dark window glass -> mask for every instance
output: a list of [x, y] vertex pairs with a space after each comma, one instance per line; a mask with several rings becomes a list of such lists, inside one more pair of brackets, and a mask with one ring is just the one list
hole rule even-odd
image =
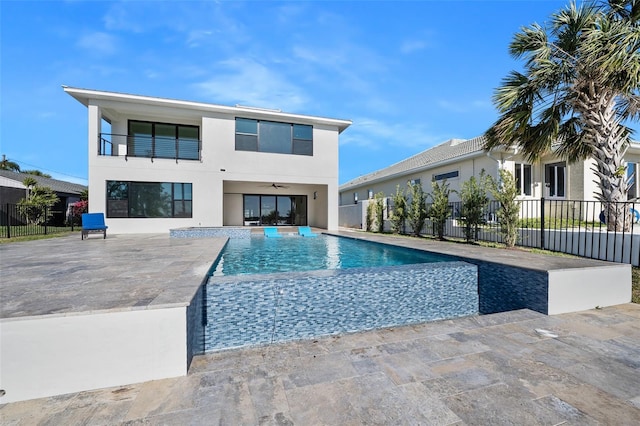
[[286, 196], [277, 196], [277, 225], [293, 225], [292, 197]]
[[313, 127], [308, 125], [304, 125], [236, 118], [236, 126], [235, 149], [239, 151], [251, 151], [303, 155], [313, 156]]
[[293, 127], [294, 135], [293, 133], [293, 138], [295, 139], [308, 140], [312, 140], [313, 138], [313, 127], [308, 125], [304, 125], [294, 124]]
[[177, 155], [178, 158], [185, 159], [198, 160], [200, 148], [199, 139], [199, 129], [192, 126], [178, 126], [178, 134], [179, 142], [178, 147], [179, 151]]
[[128, 155], [135, 156], [151, 157], [153, 152], [152, 147], [152, 142], [153, 128], [152, 123], [138, 122], [129, 122], [129, 128]]
[[627, 163], [627, 168], [628, 190], [628, 199], [636, 199], [636, 187], [637, 177], [636, 173], [637, 167], [636, 163]]
[[276, 225], [276, 196], [261, 196], [261, 225]]
[[176, 126], [167, 124], [155, 124], [155, 157], [160, 158], [175, 158], [176, 154], [176, 142], [177, 137], [176, 132]]
[[165, 123], [142, 122], [130, 120], [129, 124], [128, 147], [127, 155], [132, 156], [159, 158], [169, 158], [198, 160], [200, 157], [199, 128], [195, 126], [180, 125]]
[[115, 218], [122, 217], [128, 217], [128, 182], [114, 181], [107, 181], [107, 217], [111, 217]]
[[243, 195], [243, 217], [245, 226], [255, 226], [260, 225], [265, 226], [282, 225], [307, 226], [307, 196], [292, 196], [288, 195], [284, 196], [260, 195]]
[[258, 138], [254, 135], [236, 134], [235, 149], [239, 151], [258, 151]]
[[244, 195], [244, 226], [255, 226], [260, 225], [260, 196], [256, 195]]
[[445, 173], [433, 175], [433, 180], [436, 181], [453, 178], [460, 176], [458, 171], [454, 171], [452, 172]]
[[532, 172], [531, 165], [525, 164], [515, 163], [515, 180], [519, 195], [526, 195], [530, 196], [532, 193]]
[[305, 155], [312, 156], [313, 154], [313, 142], [309, 140], [293, 139], [293, 154], [301, 155]]
[[565, 163], [556, 163], [554, 164], [549, 164], [545, 165], [545, 185], [548, 190], [548, 196], [553, 197], [565, 197]]
[[236, 118], [236, 133], [240, 133], [258, 135], [258, 121], [256, 120], [240, 118]]
[[261, 121], [259, 125], [259, 135], [258, 144], [260, 152], [279, 153], [288, 154], [292, 153], [291, 124]]
[[172, 217], [192, 217], [192, 184], [188, 183], [127, 182], [107, 181], [107, 217], [167, 218]]

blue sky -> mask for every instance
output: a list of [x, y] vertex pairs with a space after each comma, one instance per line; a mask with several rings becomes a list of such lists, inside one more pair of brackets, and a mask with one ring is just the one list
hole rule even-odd
[[360, 1], [256, 2], [137, 1], [117, 2], [95, 1], [0, 1], [1, 59], [0, 152], [25, 169], [41, 169], [57, 178], [87, 184], [87, 109], [62, 91], [61, 85], [229, 105], [239, 104], [280, 109], [289, 112], [353, 120], [353, 125], [340, 136], [340, 183], [387, 166], [451, 138], [471, 138], [482, 134], [498, 117], [490, 98], [506, 73], [522, 65], [508, 56], [507, 47], [515, 31], [534, 22], [543, 23], [552, 13], [568, 5], [567, 1], [544, 0], [478, 1]]

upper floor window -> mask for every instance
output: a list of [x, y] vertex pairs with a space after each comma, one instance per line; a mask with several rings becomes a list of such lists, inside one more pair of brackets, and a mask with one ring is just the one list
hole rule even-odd
[[566, 173], [566, 164], [563, 162], [559, 163], [545, 164], [545, 185], [547, 189], [547, 195], [550, 197], [565, 197]]
[[515, 177], [516, 187], [518, 190], [518, 194], [521, 195], [532, 196], [532, 168], [530, 164], [515, 163]]
[[412, 179], [409, 181], [411, 185], [420, 185], [421, 183], [421, 179], [419, 178], [415, 179]]
[[107, 181], [106, 185], [107, 199], [107, 217], [112, 218], [188, 218], [192, 217], [192, 183], [133, 182], [125, 181]]
[[637, 175], [638, 163], [628, 162], [627, 165], [627, 172], [628, 192], [627, 190], [628, 199], [631, 200], [638, 198], [638, 194]]
[[434, 174], [432, 180], [435, 181], [443, 180], [457, 177], [459, 176], [459, 172], [457, 170], [455, 171], [439, 174]]
[[289, 154], [304, 155], [313, 156], [313, 127], [308, 125], [292, 124], [257, 120], [241, 118], [236, 118], [236, 128], [235, 149], [238, 151], [252, 151]]
[[158, 158], [200, 160], [200, 155], [199, 129], [197, 126], [139, 121], [130, 120], [128, 124], [127, 151], [127, 156]]

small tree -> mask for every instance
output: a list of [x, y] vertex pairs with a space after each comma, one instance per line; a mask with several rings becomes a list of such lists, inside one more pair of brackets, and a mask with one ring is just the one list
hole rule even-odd
[[374, 207], [376, 228], [378, 233], [383, 233], [384, 229], [384, 193], [380, 192], [375, 195]]
[[407, 218], [411, 227], [414, 235], [419, 237], [427, 217], [426, 204], [426, 196], [420, 183], [407, 183], [411, 194], [411, 199], [408, 206], [407, 214]]
[[479, 228], [485, 221], [484, 214], [489, 202], [487, 194], [487, 190], [489, 182], [483, 169], [478, 180], [473, 176], [462, 184], [462, 187], [459, 193], [462, 201], [461, 214], [461, 220], [464, 225], [463, 231], [466, 241], [477, 240]]
[[393, 204], [393, 210], [390, 216], [391, 225], [391, 229], [393, 233], [403, 233], [405, 221], [407, 217], [407, 200], [405, 194], [405, 192], [400, 189], [400, 185], [397, 185], [396, 189], [396, 193], [392, 196]]
[[27, 188], [27, 196], [18, 202], [18, 208], [20, 212], [27, 220], [29, 224], [34, 224], [39, 225], [43, 224], [51, 217], [52, 213], [51, 209], [59, 200], [56, 194], [48, 187], [44, 187], [38, 186], [36, 180], [30, 177], [24, 179], [23, 183]]
[[447, 182], [444, 180], [439, 185], [437, 181], [433, 181], [433, 192], [428, 196], [432, 199], [432, 203], [429, 209], [428, 215], [434, 224], [438, 239], [443, 240], [444, 238], [444, 232], [447, 219], [450, 215], [449, 202], [449, 198], [451, 191]]
[[374, 209], [374, 204], [370, 201], [369, 200], [367, 207], [366, 216], [365, 229], [367, 232], [371, 232], [375, 214]]
[[518, 194], [518, 190], [514, 177], [508, 170], [500, 169], [500, 180], [498, 181], [491, 179], [490, 190], [495, 200], [499, 202], [500, 206], [497, 214], [500, 225], [500, 232], [507, 247], [513, 247], [517, 241], [518, 231], [517, 227], [518, 223], [520, 208], [520, 202], [515, 200]]

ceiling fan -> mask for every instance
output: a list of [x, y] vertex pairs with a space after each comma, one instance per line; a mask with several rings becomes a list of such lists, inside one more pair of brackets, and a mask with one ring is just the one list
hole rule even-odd
[[263, 187], [270, 187], [276, 189], [284, 188], [288, 188], [288, 186], [286, 185], [282, 185], [275, 183], [273, 183], [269, 185], [260, 185]]

